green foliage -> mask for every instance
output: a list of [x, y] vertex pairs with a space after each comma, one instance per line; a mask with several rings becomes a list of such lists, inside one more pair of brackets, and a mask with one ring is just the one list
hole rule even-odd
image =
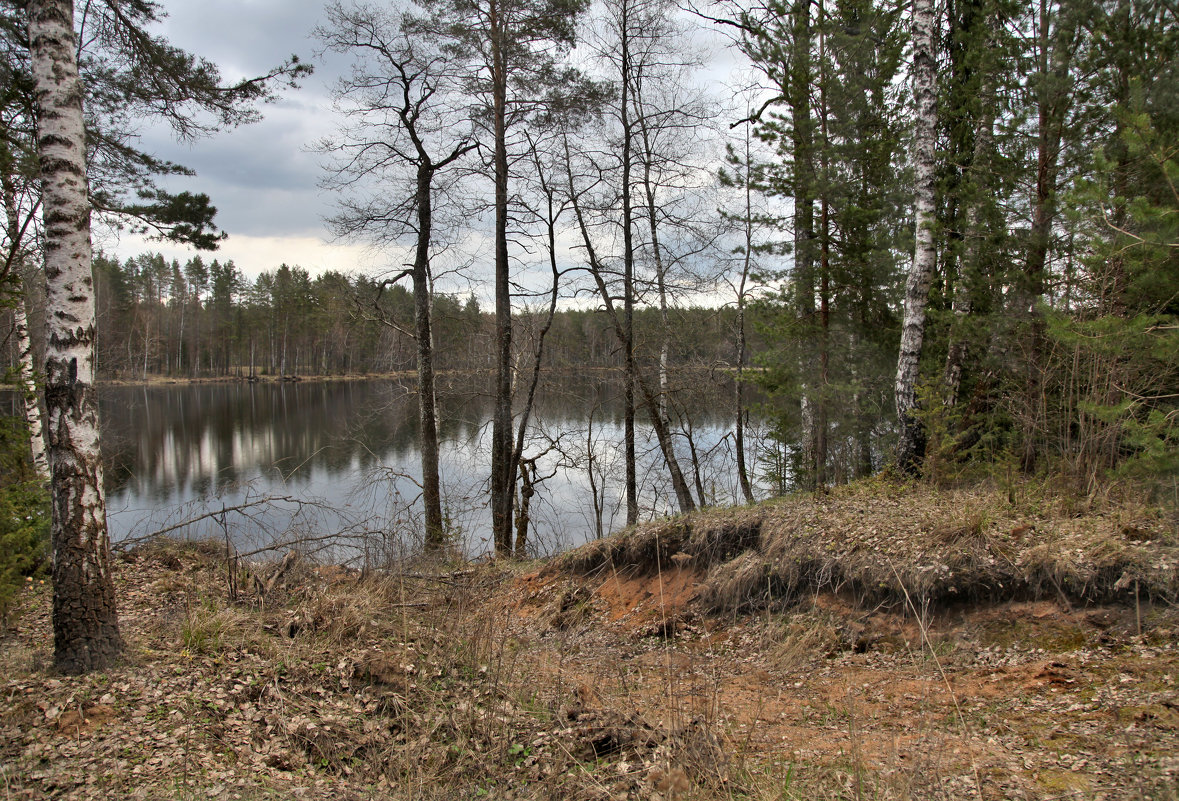
[[[905, 37], [900, 7], [857, 0], [846, 0], [812, 23], [781, 11], [759, 19], [749, 16], [743, 49], [781, 92], [781, 98], [755, 121], [756, 137], [773, 148], [774, 161], [748, 170], [751, 186], [769, 197], [795, 197], [795, 219], [781, 233], [791, 237], [792, 264], [779, 277], [778, 290], [764, 296], [753, 311], [754, 324], [767, 345], [754, 359], [762, 369], [756, 378], [769, 400], [761, 409], [782, 447], [767, 450], [766, 475], [775, 486], [843, 483], [879, 468], [892, 412], [892, 375], [896, 360], [898, 280], [909, 234], [901, 224], [908, 195], [904, 172], [903, 88], [898, 80]], [[815, 112], [800, 112], [798, 91], [813, 99]]]
[[1152, 108], [1148, 98], [1133, 84], [1128, 97], [1132, 106], [1117, 113], [1117, 136], [1095, 154], [1092, 176], [1076, 182], [1071, 198], [1077, 206], [1071, 220], [1084, 232], [1090, 252], [1086, 260], [1086, 273], [1078, 288], [1087, 302], [1074, 312], [1053, 311], [1048, 315], [1049, 335], [1069, 361], [1070, 393], [1059, 398], [1055, 409], [1073, 442], [1076, 471], [1092, 480], [1110, 471], [1156, 482], [1179, 472], [1179, 179], [1179, 126], [1168, 109]]
[[48, 492], [33, 476], [27, 457], [27, 430], [15, 418], [0, 418], [0, 620], [5, 619], [22, 584], [44, 572], [48, 550], [50, 514]]

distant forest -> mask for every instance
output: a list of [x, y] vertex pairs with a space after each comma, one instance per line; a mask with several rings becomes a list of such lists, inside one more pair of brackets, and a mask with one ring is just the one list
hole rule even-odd
[[[303, 267], [282, 265], [250, 280], [232, 263], [195, 256], [182, 264], [151, 253], [123, 262], [99, 254], [94, 261], [97, 303], [99, 376], [106, 379], [139, 380], [157, 376], [173, 378], [346, 376], [416, 370], [417, 347], [413, 336], [414, 304], [413, 293], [400, 284], [383, 286], [379, 280], [329, 271], [313, 277]], [[432, 295], [436, 370], [490, 370], [495, 317], [472, 296]], [[545, 339], [544, 368], [622, 368], [623, 353], [608, 319], [593, 308], [559, 310]], [[672, 364], [697, 368], [735, 365], [735, 310], [692, 307], [672, 311]], [[646, 342], [658, 342], [661, 323], [658, 309], [640, 309], [635, 316], [636, 334]], [[517, 313], [515, 322], [523, 349], [547, 316], [547, 309]]]

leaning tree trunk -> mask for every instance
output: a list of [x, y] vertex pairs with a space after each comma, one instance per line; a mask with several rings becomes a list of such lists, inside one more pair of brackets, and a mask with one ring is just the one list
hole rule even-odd
[[915, 104], [914, 154], [915, 178], [915, 253], [906, 284], [903, 324], [895, 383], [895, 400], [898, 414], [899, 434], [896, 455], [898, 466], [907, 473], [918, 473], [924, 449], [924, 429], [916, 415], [916, 390], [929, 291], [936, 260], [932, 226], [935, 210], [936, 81], [934, 51], [934, 0], [914, 0], [913, 17], [913, 77]]
[[38, 142], [44, 225], [48, 344], [46, 358], [45, 400], [48, 415], [49, 461], [52, 476], [53, 614], [56, 668], [68, 674], [106, 668], [121, 651], [110, 559], [99, 445], [99, 427], [94, 386], [96, 332], [81, 87], [77, 67], [71, 0], [30, 0], [28, 7], [30, 54], [38, 119]]
[[[642, 395], [661, 451], [670, 474], [673, 488], [682, 514], [695, 510], [695, 504], [674, 452], [670, 431], [659, 413], [658, 399], [640, 372], [636, 370], [634, 375], [635, 385]], [[591, 275], [596, 285], [608, 318], [620, 343], [626, 342], [626, 330], [624, 320], [620, 318], [613, 302], [613, 298], [603, 278], [604, 271], [598, 259], [573, 183], [572, 170], [568, 174], [569, 197], [585, 247]], [[564, 143], [566, 163], [572, 161], [567, 138]]]

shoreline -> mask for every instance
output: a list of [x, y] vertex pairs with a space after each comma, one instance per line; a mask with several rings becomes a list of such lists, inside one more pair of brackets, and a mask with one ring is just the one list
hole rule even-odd
[[[145, 378], [99, 378], [94, 382], [97, 387], [169, 386], [238, 383], [260, 383], [264, 384], [345, 382], [373, 380], [417, 380], [416, 369], [389, 372], [318, 375], [256, 375], [252, 377], [243, 375], [184, 377], [180, 376], [150, 375]], [[590, 367], [568, 366], [542, 370], [547, 375], [581, 375], [590, 374], [623, 376], [623, 367]], [[456, 369], [435, 371], [435, 376], [440, 379], [480, 376], [494, 376], [494, 370], [488, 369]], [[678, 367], [677, 372], [692, 371], [701, 372], [736, 373], [736, 367], [701, 366]]]

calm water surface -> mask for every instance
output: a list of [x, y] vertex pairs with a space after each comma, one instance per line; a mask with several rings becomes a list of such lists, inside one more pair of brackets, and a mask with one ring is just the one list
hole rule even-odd
[[[415, 548], [420, 538], [418, 426], [413, 382], [380, 380], [342, 382], [238, 383], [105, 388], [99, 393], [111, 533], [116, 542], [174, 527], [176, 536], [227, 536], [245, 551], [285, 540], [340, 534], [344, 550], [374, 558]], [[536, 456], [540, 484], [533, 502], [532, 550], [542, 555], [573, 546], [597, 535], [599, 521], [605, 533], [622, 524], [622, 420], [616, 382], [584, 378], [539, 396], [526, 456]], [[439, 398], [442, 478], [445, 510], [457, 542], [471, 557], [490, 551], [490, 518], [486, 501], [491, 406], [489, 393], [479, 379], [450, 379]], [[703, 490], [715, 502], [730, 502], [736, 492], [736, 477], [731, 451], [732, 414], [712, 410], [729, 407], [729, 388], [702, 379], [694, 396], [683, 396], [680, 429], [692, 432]], [[674, 502], [650, 430], [640, 426], [640, 478], [644, 517], [670, 512]], [[685, 469], [691, 471], [689, 440], [681, 433], [677, 440]]]

